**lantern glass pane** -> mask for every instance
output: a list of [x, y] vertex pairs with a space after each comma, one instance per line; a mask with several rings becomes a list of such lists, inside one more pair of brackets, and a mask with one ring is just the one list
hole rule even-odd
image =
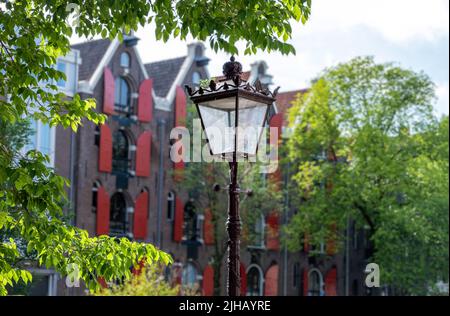
[[199, 104], [199, 110], [211, 151], [213, 155], [217, 155], [225, 153], [232, 153], [234, 149], [234, 117], [235, 119], [234, 111], [226, 111]]
[[[228, 98], [210, 101], [198, 105], [202, 121], [212, 154], [217, 155], [223, 154], [228, 155], [233, 153], [235, 149], [234, 143], [236, 126], [235, 119], [236, 97]], [[239, 97], [238, 137], [238, 141], [237, 152], [238, 156], [247, 155], [255, 155], [264, 123], [268, 106], [267, 104]]]
[[239, 103], [238, 132], [238, 148], [237, 153], [251, 156], [252, 155], [256, 155], [257, 148], [264, 123], [268, 106], [257, 102], [245, 99], [240, 99]]

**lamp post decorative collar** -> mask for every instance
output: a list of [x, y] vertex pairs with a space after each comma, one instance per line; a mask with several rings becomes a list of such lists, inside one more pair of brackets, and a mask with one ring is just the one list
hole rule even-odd
[[278, 86], [273, 92], [264, 86], [258, 78], [253, 85], [242, 79], [242, 65], [240, 62], [236, 61], [233, 55], [228, 62], [223, 65], [223, 73], [224, 77], [221, 77], [215, 80], [211, 80], [208, 87], [201, 87], [195, 91], [188, 85], [185, 85], [185, 89], [191, 98], [222, 90], [227, 91], [231, 89], [240, 89], [264, 96], [273, 98], [273, 102], [274, 102], [280, 88]]

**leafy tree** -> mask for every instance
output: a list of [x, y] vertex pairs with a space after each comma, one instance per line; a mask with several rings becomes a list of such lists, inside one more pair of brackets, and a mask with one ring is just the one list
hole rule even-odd
[[355, 220], [358, 227], [366, 227], [371, 247], [371, 261], [379, 264], [382, 282], [393, 286], [399, 294], [423, 294], [439, 280], [448, 280], [448, 116], [439, 121], [433, 115], [434, 85], [425, 74], [411, 71], [390, 63], [378, 64], [370, 57], [358, 58], [325, 70], [307, 93], [298, 96], [290, 113], [290, 123], [293, 133], [289, 141], [289, 159], [295, 166], [296, 191], [303, 201], [297, 213], [292, 219], [287, 230], [287, 243], [291, 249], [299, 249], [303, 241], [301, 236], [308, 235], [310, 244], [316, 245], [330, 238], [342, 241], [344, 236], [340, 234], [344, 229], [348, 218]]
[[[215, 159], [209, 155], [203, 153], [201, 162], [189, 162], [183, 172], [182, 179], [179, 183], [179, 189], [187, 191], [198, 211], [202, 213], [209, 209], [211, 216], [213, 239], [213, 254], [211, 260], [211, 264], [214, 270], [214, 295], [219, 297], [221, 289], [221, 273], [225, 255], [227, 250], [227, 239], [226, 224], [228, 213], [228, 204], [223, 201], [228, 201], [229, 167], [228, 162]], [[241, 249], [248, 245], [254, 245], [261, 237], [255, 228], [262, 216], [279, 211], [281, 203], [281, 192], [278, 188], [278, 184], [267, 173], [261, 173], [263, 163], [259, 162], [253, 163], [245, 161], [239, 163], [238, 172], [238, 183], [242, 191], [240, 205], [240, 211], [242, 223], [241, 232]], [[199, 119], [194, 106], [189, 106], [187, 125], [193, 136], [193, 119]], [[191, 157], [195, 157], [193, 153], [196, 149], [191, 138]], [[202, 148], [208, 148], [205, 139], [200, 144]]]
[[121, 283], [112, 285], [107, 288], [103, 288], [94, 294], [97, 296], [175, 296], [180, 292], [179, 286], [173, 286], [164, 279], [164, 270], [163, 266], [153, 265], [139, 269], [137, 273], [132, 278]]
[[[166, 41], [170, 38], [177, 37], [184, 39], [190, 34], [194, 39], [203, 40], [209, 39], [212, 48], [237, 53], [236, 42], [242, 40], [247, 43], [245, 54], [253, 53], [258, 49], [270, 51], [275, 50], [287, 54], [295, 52], [293, 47], [285, 42], [291, 37], [290, 19], [305, 22], [310, 14], [311, 0], [262, 0], [242, 1], [238, 0], [218, 1], [190, 0], [171, 1], [167, 0], [130, 1], [108, 0], [90, 1], [72, 0], [72, 4], [78, 5], [77, 25], [73, 27], [66, 21], [71, 11], [66, 0], [18, 0], [14, 1], [0, 0], [0, 121], [5, 122], [16, 122], [22, 117], [31, 117], [54, 126], [60, 125], [75, 130], [86, 120], [103, 124], [105, 117], [95, 111], [95, 100], [89, 99], [83, 100], [76, 94], [71, 100], [59, 93], [55, 83], [65, 75], [54, 68], [57, 58], [68, 53], [70, 49], [69, 38], [74, 34], [87, 37], [98, 35], [105, 37], [122, 39], [123, 33], [154, 22], [156, 38]], [[149, 262], [159, 261], [170, 262], [169, 256], [150, 245], [134, 243], [124, 239], [119, 240], [105, 236], [90, 238], [85, 231], [72, 227], [62, 220], [62, 202], [65, 198], [64, 187], [70, 183], [45, 166], [49, 158], [36, 151], [32, 151], [21, 157], [14, 148], [0, 143], [0, 231], [16, 231], [27, 243], [28, 251], [37, 251], [39, 263], [53, 268], [65, 275], [69, 263], [76, 263], [80, 270], [80, 276], [92, 291], [99, 287], [97, 277], [101, 276], [108, 280], [131, 276], [128, 268], [143, 258]], [[19, 256], [15, 241], [11, 239], [0, 243], [0, 294], [6, 294], [5, 285], [30, 280], [30, 275], [14, 263]]]
[[30, 122], [24, 118], [13, 123], [6, 121], [0, 120], [0, 144], [4, 145], [14, 152], [19, 152], [24, 146], [28, 144], [29, 137], [34, 133], [30, 126]]

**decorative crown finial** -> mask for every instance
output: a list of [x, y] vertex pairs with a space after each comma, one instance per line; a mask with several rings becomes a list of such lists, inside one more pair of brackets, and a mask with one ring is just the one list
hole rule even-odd
[[242, 74], [242, 66], [240, 62], [235, 61], [235, 57], [231, 55], [230, 61], [225, 63], [223, 66], [223, 73], [227, 80], [228, 79], [234, 79]]

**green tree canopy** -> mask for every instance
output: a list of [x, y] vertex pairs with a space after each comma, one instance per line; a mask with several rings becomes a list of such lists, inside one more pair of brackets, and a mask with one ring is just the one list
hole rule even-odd
[[439, 280], [448, 280], [448, 116], [439, 121], [433, 114], [434, 85], [425, 74], [411, 71], [390, 63], [378, 64], [371, 57], [355, 59], [325, 70], [307, 93], [298, 96], [290, 112], [290, 123], [293, 133], [289, 141], [289, 159], [296, 166], [295, 191], [303, 198], [297, 214], [293, 217], [287, 230], [288, 237], [287, 242], [291, 249], [299, 249], [303, 241], [301, 236], [308, 234], [311, 243], [317, 244], [331, 238], [343, 241], [343, 232], [348, 218], [356, 220], [358, 227], [366, 227], [373, 249], [372, 262], [379, 264], [382, 282], [393, 286], [404, 293], [423, 294]]
[[[0, 122], [15, 122], [24, 117], [31, 117], [54, 126], [60, 125], [75, 130], [86, 120], [96, 123], [104, 123], [105, 117], [95, 111], [95, 99], [82, 100], [77, 94], [70, 100], [58, 91], [55, 83], [60, 79], [64, 79], [64, 74], [55, 69], [56, 60], [70, 51], [69, 39], [74, 34], [89, 38], [97, 35], [122, 39], [123, 33], [154, 22], [156, 38], [166, 41], [170, 38], [179, 37], [185, 40], [189, 34], [196, 40], [209, 40], [211, 47], [237, 54], [236, 41], [243, 40], [246, 44], [245, 54], [255, 53], [257, 49], [270, 51], [275, 50], [286, 54], [295, 52], [293, 47], [285, 42], [291, 37], [291, 20], [305, 22], [310, 14], [311, 0], [252, 0], [248, 1], [234, 0], [221, 1], [189, 0], [172, 1], [168, 0], [140, 1], [100, 0], [96, 1], [28, 0], [0, 1]], [[28, 252], [36, 251], [39, 263], [54, 268], [65, 276], [70, 263], [78, 264], [80, 275], [92, 291], [99, 286], [96, 278], [103, 277], [106, 281], [130, 277], [130, 266], [144, 258], [149, 263], [156, 261], [170, 262], [170, 257], [152, 246], [104, 236], [91, 238], [85, 231], [70, 226], [62, 218], [62, 206], [65, 202], [64, 187], [70, 184], [46, 166], [49, 158], [36, 151], [31, 151], [24, 156], [19, 154], [15, 148], [3, 142], [4, 138], [0, 139], [0, 231], [15, 231], [26, 241]], [[6, 285], [12, 285], [20, 280], [29, 281], [31, 277], [20, 265], [19, 253], [14, 238], [0, 242], [0, 294], [6, 294]], [[75, 5], [78, 10], [76, 26], [68, 23], [68, 17]]]

